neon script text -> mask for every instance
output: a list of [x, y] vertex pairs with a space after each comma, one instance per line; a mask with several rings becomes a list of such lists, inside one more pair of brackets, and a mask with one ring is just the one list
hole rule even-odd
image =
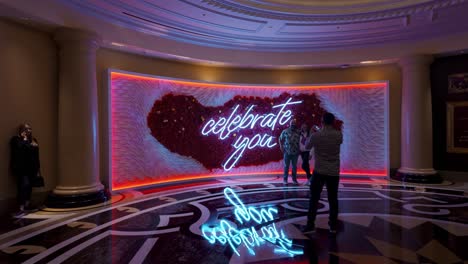
[[[292, 117], [292, 111], [286, 108], [291, 105], [303, 103], [301, 101], [293, 101], [290, 97], [285, 103], [274, 105], [271, 107], [277, 111], [264, 114], [252, 113], [256, 105], [250, 105], [244, 113], [239, 113], [239, 109], [240, 105], [236, 105], [228, 117], [221, 117], [216, 120], [213, 118], [209, 119], [202, 128], [201, 133], [205, 136], [212, 135], [217, 135], [220, 140], [226, 140], [233, 132], [245, 129], [254, 129], [258, 125], [263, 128], [269, 128], [273, 131], [278, 124], [282, 126], [289, 122]], [[224, 170], [227, 171], [231, 170], [239, 161], [247, 149], [253, 149], [257, 147], [261, 147], [272, 148], [277, 144], [272, 135], [266, 134], [255, 134], [252, 138], [240, 135], [233, 144], [234, 150], [226, 160], [223, 165]]]
[[208, 240], [212, 245], [218, 242], [223, 245], [227, 243], [236, 255], [241, 256], [237, 248], [243, 245], [251, 255], [255, 255], [254, 247], [258, 247], [267, 242], [271, 243], [276, 246], [275, 253], [286, 253], [292, 256], [303, 254], [302, 250], [292, 249], [292, 240], [287, 238], [283, 230], [278, 230], [274, 222], [274, 214], [278, 213], [278, 209], [271, 207], [258, 209], [252, 206], [245, 206], [234, 191], [230, 188], [225, 188], [224, 191], [225, 198], [235, 207], [234, 212], [236, 219], [241, 225], [246, 226], [250, 224], [264, 225], [257, 231], [254, 226], [249, 226], [239, 230], [236, 225], [231, 222], [224, 219], [220, 221], [218, 226], [207, 225], [203, 225], [201, 229], [204, 238]]

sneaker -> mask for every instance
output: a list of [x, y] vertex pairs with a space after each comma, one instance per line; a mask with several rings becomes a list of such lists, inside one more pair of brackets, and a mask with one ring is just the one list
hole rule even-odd
[[314, 225], [307, 225], [304, 230], [303, 233], [304, 234], [310, 234], [315, 233], [316, 230]]
[[310, 186], [311, 182], [310, 184], [310, 180], [307, 180], [304, 185], [306, 186]]
[[283, 183], [285, 185], [289, 184], [288, 183], [288, 181], [284, 180]]
[[39, 211], [39, 209], [31, 206], [26, 206], [28, 207], [25, 207], [24, 211], [27, 213], [33, 213]]
[[19, 211], [13, 214], [12, 217], [15, 218], [21, 218], [27, 214], [24, 210], [19, 210]]
[[298, 185], [299, 184], [297, 180], [293, 180], [293, 184]]

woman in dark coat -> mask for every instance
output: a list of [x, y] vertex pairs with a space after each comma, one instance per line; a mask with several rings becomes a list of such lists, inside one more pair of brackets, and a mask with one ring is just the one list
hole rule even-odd
[[27, 123], [20, 125], [18, 135], [14, 136], [10, 141], [11, 155], [11, 166], [12, 172], [17, 181], [17, 196], [20, 207], [20, 211], [15, 214], [16, 217], [20, 217], [26, 214], [27, 212], [32, 210], [30, 204], [32, 189], [32, 182], [34, 178], [40, 175], [39, 147], [36, 139], [32, 135], [32, 128], [30, 124]]

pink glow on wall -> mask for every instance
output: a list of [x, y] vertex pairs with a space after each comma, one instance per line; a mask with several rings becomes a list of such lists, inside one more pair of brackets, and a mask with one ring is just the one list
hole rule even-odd
[[[209, 170], [201, 163], [189, 155], [173, 152], [151, 135], [146, 119], [155, 102], [168, 94], [192, 96], [205, 107], [217, 107], [221, 106], [236, 96], [274, 98], [285, 92], [293, 95], [304, 94], [314, 94], [321, 100], [321, 107], [335, 114], [343, 123], [344, 142], [342, 146], [342, 175], [363, 175], [384, 177], [388, 175], [388, 137], [387, 82], [321, 85], [303, 85], [291, 86], [226, 84], [206, 83], [178, 80], [113, 71], [109, 72], [110, 93], [110, 132], [111, 136], [110, 149], [110, 181], [112, 191], [163, 183], [233, 176], [242, 176], [251, 177], [255, 175], [282, 174], [282, 161], [275, 161], [257, 166], [242, 166], [234, 167], [227, 172], [221, 167]], [[298, 173], [303, 172], [298, 167]], [[282, 125], [281, 130], [287, 127]]]

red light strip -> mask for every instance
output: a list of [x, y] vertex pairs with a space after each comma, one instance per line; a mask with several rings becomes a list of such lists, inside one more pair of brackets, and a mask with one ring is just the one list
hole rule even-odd
[[356, 183], [373, 184], [388, 184], [389, 182], [388, 180], [382, 179], [377, 179], [379, 180], [373, 179], [349, 179], [343, 178], [345, 179], [340, 179], [340, 182], [343, 183]]
[[[216, 185], [216, 181], [206, 181], [208, 182], [194, 183], [184, 183], [174, 184], [167, 186], [154, 186], [154, 187], [139, 191], [145, 195], [155, 193], [166, 191], [170, 191], [174, 190], [190, 188], [192, 187], [205, 188], [214, 184]], [[339, 180], [341, 183], [362, 184], [380, 184], [385, 185], [389, 184], [389, 180], [379, 179], [352, 179], [344, 178]]]
[[[141, 187], [151, 185], [171, 183], [183, 181], [200, 180], [219, 178], [226, 177], [241, 177], [245, 176], [266, 175], [281, 175], [284, 173], [281, 171], [272, 171], [268, 172], [255, 172], [249, 173], [227, 174], [220, 174], [202, 175], [180, 176], [176, 176], [170, 179], [160, 180], [153, 179], [149, 178], [125, 184], [119, 185], [112, 185], [112, 190], [114, 191], [126, 189], [130, 188]], [[384, 177], [388, 176], [386, 172], [377, 173], [373, 172], [372, 173], [360, 172], [342, 172], [341, 175], [368, 176], [373, 176]], [[304, 175], [306, 174], [298, 173], [300, 175]]]
[[361, 88], [385, 88], [387, 85], [387, 83], [379, 82], [373, 83], [351, 84], [324, 85], [302, 85], [298, 86], [294, 85], [290, 86], [284, 85], [285, 86], [275, 85], [249, 85], [235, 84], [209, 83], [166, 79], [155, 77], [144, 76], [125, 73], [115, 72], [111, 72], [111, 79], [118, 77], [123, 77], [138, 80], [163, 81], [185, 85], [196, 86], [201, 86], [213, 88], [227, 88], [234, 89], [232, 88], [267, 89], [282, 89], [286, 88], [301, 89], [337, 89], [354, 88], [352, 89]]

